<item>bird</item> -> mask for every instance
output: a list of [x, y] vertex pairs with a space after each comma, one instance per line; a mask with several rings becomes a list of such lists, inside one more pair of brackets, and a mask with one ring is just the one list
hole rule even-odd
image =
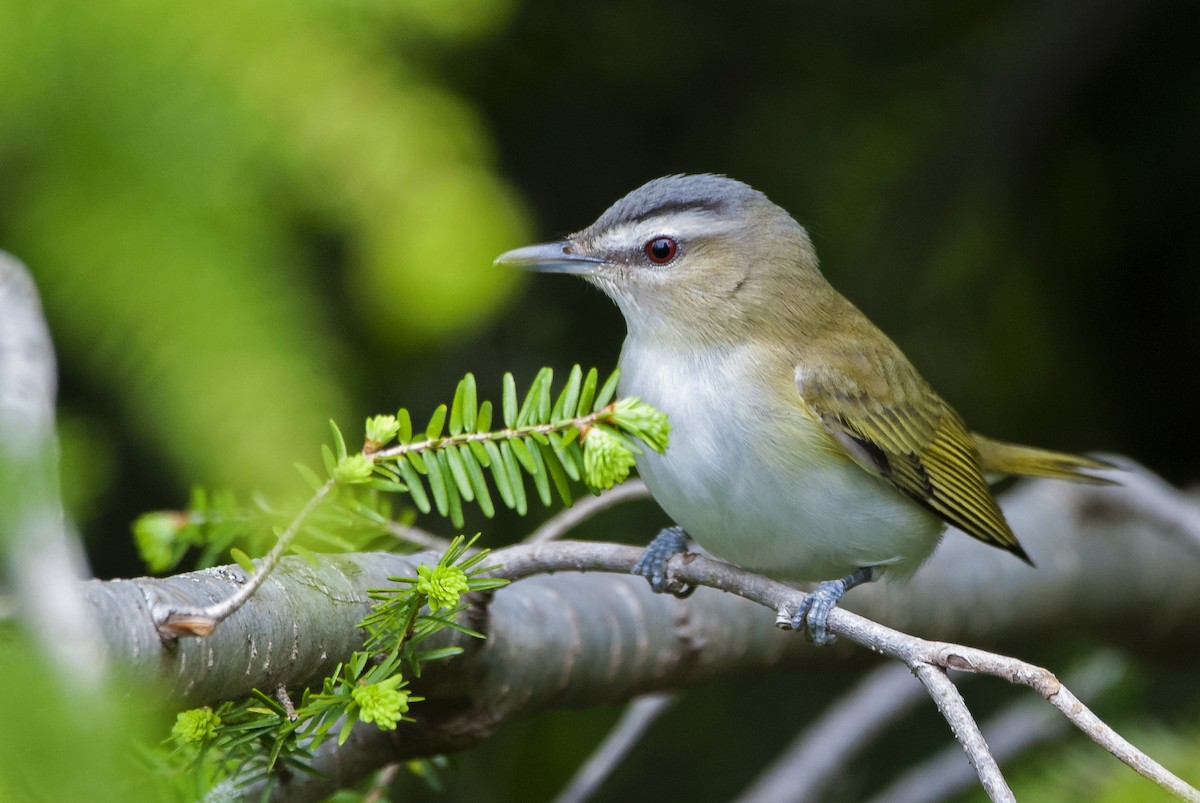
[[807, 230], [763, 193], [740, 181], [713, 173], [659, 177], [623, 196], [589, 226], [560, 240], [509, 250], [495, 264], [579, 276], [613, 299], [628, 327], [618, 364], [620, 393], [638, 397], [666, 413], [673, 430], [665, 454], [648, 450], [636, 458], [639, 475], [675, 525], [660, 531], [634, 568], [658, 592], [670, 590], [665, 563], [693, 541], [718, 558], [779, 580], [818, 582], [789, 623], [819, 644], [831, 643], [827, 617], [846, 591], [867, 581], [909, 577], [936, 548], [947, 524], [1033, 564], [1010, 527], [988, 481], [1010, 474], [1107, 484], [1110, 465], [1100, 460], [994, 440], [970, 431], [962, 418], [925, 380], [897, 345], [824, 278]]

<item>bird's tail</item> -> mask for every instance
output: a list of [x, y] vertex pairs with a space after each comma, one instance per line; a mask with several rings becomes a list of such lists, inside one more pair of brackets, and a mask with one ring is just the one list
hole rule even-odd
[[1043, 477], [1095, 484], [1120, 484], [1117, 480], [1107, 476], [1098, 476], [1094, 472], [1109, 474], [1119, 469], [1114, 465], [1097, 459], [997, 441], [972, 433], [981, 458], [981, 464], [985, 473], [1037, 477]]

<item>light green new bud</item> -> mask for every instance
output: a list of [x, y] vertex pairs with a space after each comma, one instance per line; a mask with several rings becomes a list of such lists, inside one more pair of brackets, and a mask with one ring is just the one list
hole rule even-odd
[[634, 435], [660, 454], [666, 450], [671, 430], [667, 415], [663, 412], [636, 397], [625, 397], [616, 402], [613, 412], [613, 422], [629, 433]]
[[221, 723], [221, 718], [208, 706], [192, 709], [179, 713], [172, 729], [172, 736], [183, 743], [197, 744], [214, 737], [216, 729]]
[[444, 608], [451, 609], [458, 605], [461, 595], [469, 589], [468, 581], [464, 572], [458, 567], [438, 564], [433, 567], [422, 565], [418, 566], [417, 592], [428, 596], [430, 610], [435, 612]]
[[336, 465], [333, 472], [333, 479], [340, 483], [364, 483], [369, 481], [373, 474], [373, 463], [370, 458], [360, 453], [345, 456]]
[[375, 722], [381, 730], [391, 730], [395, 728], [402, 715], [409, 710], [408, 700], [409, 692], [397, 688], [403, 681], [402, 676], [397, 674], [381, 682], [358, 686], [351, 690], [352, 699], [359, 706], [358, 719], [365, 723]]
[[608, 489], [625, 480], [635, 463], [634, 454], [620, 437], [603, 427], [598, 425], [588, 430], [584, 443], [584, 459], [585, 481], [595, 488]]
[[367, 419], [365, 426], [365, 439], [374, 448], [378, 448], [389, 442], [398, 434], [400, 427], [397, 417], [393, 415], [380, 414]]

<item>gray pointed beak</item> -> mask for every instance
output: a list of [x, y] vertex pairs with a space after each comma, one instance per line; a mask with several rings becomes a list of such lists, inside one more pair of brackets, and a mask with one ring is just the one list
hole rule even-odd
[[527, 246], [508, 251], [495, 259], [494, 264], [510, 266], [530, 271], [588, 275], [596, 272], [605, 262], [603, 258], [570, 253], [572, 243], [567, 240]]

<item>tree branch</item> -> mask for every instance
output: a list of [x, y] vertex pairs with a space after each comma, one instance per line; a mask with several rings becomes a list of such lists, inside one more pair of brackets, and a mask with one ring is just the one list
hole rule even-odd
[[58, 448], [53, 424], [56, 383], [54, 350], [35, 286], [24, 265], [6, 252], [0, 252], [0, 593], [12, 594], [15, 608], [65, 676], [94, 687], [104, 675], [103, 647], [94, 637], [94, 630], [77, 581], [90, 573], [77, 537], [66, 522], [59, 493]]
[[[975, 774], [962, 761], [961, 751], [955, 747], [948, 747], [925, 762], [911, 768], [873, 798], [870, 803], [935, 803], [960, 793], [977, 781]], [[1015, 757], [1032, 745], [1058, 737], [1069, 730], [1070, 723], [1039, 701], [1025, 699], [1011, 705], [984, 723], [981, 730], [997, 761], [1001, 763]], [[1126, 661], [1110, 651], [1101, 651], [1087, 660], [1084, 665], [1068, 674], [1070, 686], [1081, 690], [1082, 696], [1095, 699], [1125, 675]]]
[[1005, 803], [1015, 803], [1015, 797], [1008, 786], [990, 749], [974, 718], [957, 688], [950, 679], [944, 667], [918, 661], [913, 667], [914, 672], [931, 696], [959, 742], [990, 800]]
[[[640, 577], [575, 573], [580, 571], [628, 572], [641, 550], [612, 544], [554, 542], [514, 546], [494, 554], [506, 576], [527, 578], [499, 591], [468, 625], [488, 634], [488, 640], [463, 642], [466, 654], [425, 673], [418, 692], [429, 698], [414, 711], [420, 722], [386, 733], [360, 724], [343, 748], [324, 744], [313, 761], [324, 777], [294, 777], [277, 793], [295, 800], [316, 799], [391, 761], [464, 749], [488, 737], [501, 722], [548, 707], [594, 705], [742, 673], [843, 659], [849, 645], [820, 650], [772, 627], [771, 617], [740, 598], [703, 588], [686, 601], [652, 594]], [[1200, 586], [1194, 582], [1200, 561], [1157, 523], [1102, 515], [1054, 482], [1034, 482], [1005, 497], [1006, 513], [1023, 534], [1040, 567], [1036, 571], [954, 533], [913, 581], [859, 589], [846, 600], [859, 612], [926, 635], [1028, 647], [1058, 628], [1159, 652], [1200, 637]], [[235, 566], [167, 579], [89, 583], [84, 588], [114, 653], [127, 657], [137, 678], [158, 678], [183, 705], [242, 696], [252, 688], [295, 688], [313, 682], [361, 643], [355, 625], [370, 608], [364, 589], [384, 585], [388, 575], [414, 575], [417, 562], [434, 563], [435, 556], [328, 555], [318, 567], [290, 557], [250, 601], [208, 639], [162, 644], [154, 629], [149, 605], [165, 597], [184, 606], [227, 597], [246, 576]], [[1040, 689], [1069, 711], [1075, 702], [1048, 672], [970, 648], [913, 638], [839, 608], [829, 621], [840, 634], [908, 661], [991, 672]], [[673, 563], [681, 579], [735, 591], [777, 610], [797, 600], [796, 590], [700, 556]]]

